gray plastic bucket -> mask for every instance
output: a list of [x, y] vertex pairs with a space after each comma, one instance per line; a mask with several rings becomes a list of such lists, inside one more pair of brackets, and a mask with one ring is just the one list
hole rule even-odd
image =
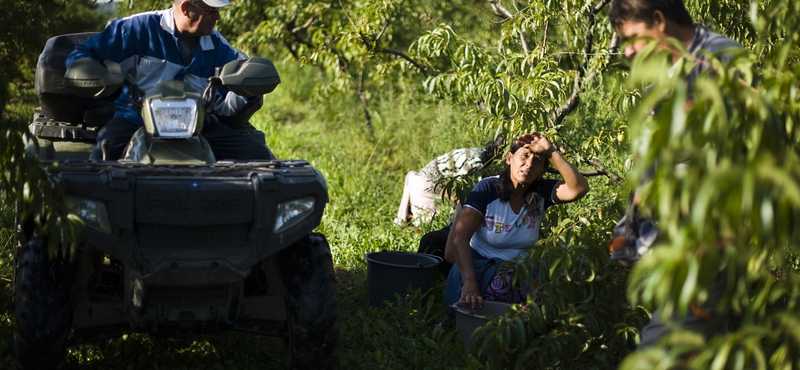
[[473, 335], [474, 331], [479, 327], [485, 324], [493, 318], [497, 317], [504, 316], [512, 305], [508, 303], [492, 301], [483, 301], [483, 307], [472, 309], [469, 303], [464, 301], [459, 301], [452, 306], [456, 311], [456, 326], [463, 343], [463, 353], [467, 353], [476, 339]]
[[367, 287], [370, 306], [379, 307], [384, 307], [384, 300], [394, 302], [396, 293], [404, 294], [409, 286], [421, 289], [423, 293], [429, 289], [436, 272], [438, 265], [443, 261], [440, 257], [430, 254], [394, 251], [369, 252], [364, 256], [367, 261]]

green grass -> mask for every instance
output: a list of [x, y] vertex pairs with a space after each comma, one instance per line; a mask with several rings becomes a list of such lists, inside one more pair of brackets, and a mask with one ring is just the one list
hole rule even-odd
[[[418, 228], [397, 228], [392, 222], [400, 200], [405, 172], [423, 167], [432, 157], [459, 147], [482, 144], [485, 139], [470, 136], [472, 131], [464, 124], [459, 112], [439, 104], [416, 101], [404, 96], [389, 96], [371, 105], [373, 117], [372, 128], [367, 127], [357, 100], [340, 98], [318, 103], [318, 110], [296, 102], [298, 97], [287, 94], [265, 96], [265, 120], [257, 122], [267, 135], [269, 145], [279, 158], [307, 158], [328, 180], [330, 199], [319, 230], [329, 237], [339, 280], [340, 319], [343, 335], [343, 368], [435, 368], [460, 367], [460, 343], [455, 336], [454, 323], [445, 318], [441, 282], [425, 297], [412, 294], [395, 307], [376, 309], [367, 307], [365, 253], [383, 250], [416, 251], [421, 235], [445, 225], [446, 220], [444, 216]], [[278, 117], [303, 117], [302, 121], [282, 120]]]
[[8, 207], [3, 202], [0, 208], [0, 368], [7, 369], [11, 368], [11, 360], [13, 352], [13, 314], [11, 302], [11, 279], [13, 268], [12, 254], [13, 236], [13, 207]]
[[[283, 84], [272, 94], [265, 96], [265, 105], [252, 122], [266, 133], [268, 144], [280, 159], [306, 159], [325, 176], [329, 187], [330, 200], [318, 230], [327, 236], [331, 245], [339, 286], [339, 313], [342, 336], [342, 365], [349, 369], [424, 369], [463, 368], [465, 364], [453, 321], [445, 318], [443, 302], [443, 281], [438, 281], [428, 295], [410, 292], [396, 305], [381, 309], [367, 307], [365, 253], [383, 250], [415, 251], [420, 238], [425, 232], [439, 228], [447, 222], [445, 215], [417, 228], [399, 228], [392, 223], [400, 200], [405, 172], [423, 167], [432, 157], [456, 148], [482, 144], [485, 140], [468, 127], [458, 111], [436, 102], [427, 102], [416, 96], [387, 93], [371, 102], [372, 126], [367, 126], [358, 100], [353, 97], [334, 97], [321, 101], [310, 101], [311, 89], [309, 82], [314, 73], [295, 67], [281, 66]], [[117, 368], [125, 363], [129, 368], [212, 369], [260, 369], [281, 368], [281, 340], [240, 333], [220, 333], [200, 336], [183, 335], [166, 337], [137, 334], [70, 348], [69, 364], [86, 369]], [[10, 299], [10, 232], [11, 220], [6, 207], [3, 227], [0, 231], [0, 304], [0, 368], [9, 368], [12, 354], [13, 317]], [[30, 107], [15, 101], [9, 107], [16, 117], [28, 118]], [[31, 96], [33, 88], [29, 86], [19, 93]]]
[[[335, 96], [313, 101], [312, 80], [316, 72], [293, 65], [279, 65], [283, 83], [271, 94], [264, 97], [264, 106], [251, 121], [266, 134], [268, 145], [281, 159], [306, 159], [326, 177], [330, 199], [317, 231], [325, 234], [330, 242], [338, 281], [338, 310], [342, 341], [342, 364], [344, 369], [455, 369], [488, 367], [471, 355], [462, 356], [460, 339], [455, 329], [455, 321], [447, 318], [444, 309], [444, 280], [438, 280], [427, 294], [408, 292], [395, 304], [381, 309], [368, 307], [365, 253], [382, 250], [415, 251], [422, 235], [445, 226], [450, 216], [449, 211], [416, 228], [400, 228], [393, 223], [401, 196], [406, 171], [421, 169], [431, 158], [457, 148], [482, 145], [489, 139], [470, 127], [461, 112], [440, 101], [431, 101], [420, 95], [384, 91], [370, 102], [371, 125], [366, 124], [360, 101], [352, 96]], [[162, 336], [138, 334], [71, 347], [67, 361], [72, 368], [91, 369], [119, 368], [123, 364], [132, 369], [282, 369], [283, 348], [281, 339], [243, 333], [223, 332], [214, 334]], [[608, 215], [618, 211], [614, 201], [619, 187], [603, 177], [590, 178], [592, 194], [580, 202], [548, 211], [541, 238], [558, 250], [561, 245], [592, 245], [603, 251], [610, 227]], [[0, 235], [0, 368], [10, 368], [12, 355], [13, 312], [11, 302], [11, 214], [6, 204]], [[11, 102], [3, 117], [26, 123], [30, 118], [35, 100], [32, 86], [15, 86], [15, 96], [25, 98]], [[570, 320], [563, 326], [571, 330]]]

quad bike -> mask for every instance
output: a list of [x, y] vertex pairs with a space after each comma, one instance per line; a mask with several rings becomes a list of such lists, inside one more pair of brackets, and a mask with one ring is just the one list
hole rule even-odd
[[[328, 196], [325, 178], [305, 160], [218, 161], [200, 133], [206, 115], [202, 91], [194, 91], [182, 82], [163, 81], [140, 97], [145, 125], [130, 141], [123, 160], [89, 160], [98, 129], [113, 115], [113, 100], [123, 83], [132, 83], [114, 62], [79, 61], [65, 71], [64, 60], [75, 45], [91, 36], [92, 32], [55, 36], [48, 41], [37, 63], [35, 88], [40, 101], [29, 129], [34, 134], [27, 148], [38, 151], [43, 166], [62, 183], [66, 207], [83, 221], [80, 244], [73, 261], [48, 258], [47, 243], [31, 220], [18, 219], [14, 279], [15, 331], [15, 362], [19, 369], [48, 369], [64, 367], [68, 346], [133, 333], [211, 332], [233, 330], [283, 337], [286, 343], [286, 361], [290, 368], [338, 368], [340, 342], [336, 310], [335, 281], [331, 252], [325, 236], [312, 231], [319, 225]], [[273, 64], [262, 57], [230, 62], [209, 79], [209, 90], [219, 85], [244, 96], [254, 97], [240, 116], [219, 118], [224, 123], [263, 141], [265, 137], [248, 123], [250, 116], [261, 106], [263, 94], [271, 92], [280, 81]]]

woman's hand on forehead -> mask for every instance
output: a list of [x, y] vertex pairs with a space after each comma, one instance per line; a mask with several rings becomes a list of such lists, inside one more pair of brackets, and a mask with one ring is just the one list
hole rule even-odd
[[552, 145], [546, 137], [541, 134], [537, 132], [531, 132], [518, 136], [515, 143], [522, 148], [525, 148], [536, 154], [542, 154], [549, 153], [552, 149]]

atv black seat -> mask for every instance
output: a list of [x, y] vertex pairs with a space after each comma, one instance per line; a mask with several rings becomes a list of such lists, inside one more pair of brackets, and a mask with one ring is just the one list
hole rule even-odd
[[116, 96], [100, 99], [83, 98], [71, 94], [63, 84], [63, 80], [66, 70], [65, 61], [76, 45], [86, 40], [97, 32], [83, 32], [56, 36], [49, 39], [38, 59], [35, 78], [35, 91], [39, 100], [44, 116], [54, 121], [78, 124], [83, 124], [94, 127], [101, 127], [114, 115], [113, 102]]

